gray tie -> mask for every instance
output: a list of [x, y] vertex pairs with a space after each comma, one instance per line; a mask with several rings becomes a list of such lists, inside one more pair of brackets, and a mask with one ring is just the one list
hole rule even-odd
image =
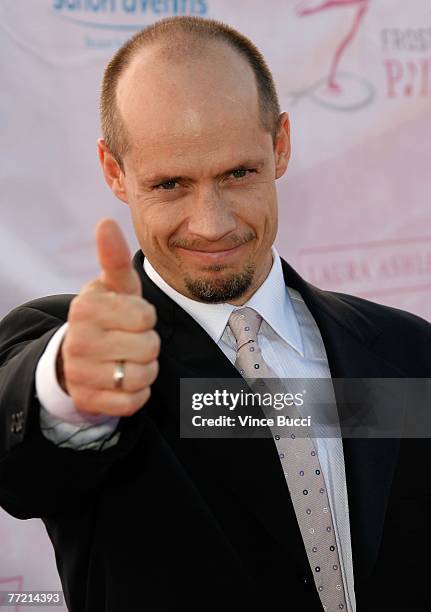
[[[324, 610], [328, 612], [337, 612], [347, 609], [338, 551], [331, 512], [324, 478], [316, 449], [310, 437], [297, 437], [294, 432], [295, 428], [290, 426], [283, 436], [274, 435], [275, 442], [285, 476], [317, 590]], [[235, 365], [245, 378], [277, 378], [276, 374], [264, 360], [257, 341], [257, 336], [262, 320], [261, 316], [249, 306], [231, 312], [228, 324], [236, 340], [237, 346]]]

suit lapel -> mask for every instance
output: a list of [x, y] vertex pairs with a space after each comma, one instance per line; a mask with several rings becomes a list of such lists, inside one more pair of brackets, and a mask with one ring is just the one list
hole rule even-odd
[[[303, 563], [304, 549], [299, 529], [292, 530], [292, 520], [296, 523], [294, 512], [281, 467], [272, 438], [245, 439], [183, 439], [177, 445], [192, 454], [195, 462], [203, 460], [206, 467], [248, 512], [254, 513], [269, 533]], [[398, 453], [399, 441], [390, 439], [345, 439], [343, 441], [349, 509], [355, 582], [364, 580], [372, 570], [379, 550], [388, 498]], [[370, 347], [377, 340], [381, 330], [352, 306], [333, 294], [322, 291], [303, 280], [287, 263], [281, 260], [286, 284], [299, 291], [319, 327], [326, 350], [331, 376], [335, 378], [397, 377], [404, 375], [379, 357]], [[141, 278], [144, 297], [156, 305], [158, 320], [156, 328], [162, 337], [164, 353], [168, 355], [180, 377], [213, 378], [239, 378], [238, 372], [203, 328], [155, 285], [143, 270], [143, 254], [140, 250], [134, 256], [134, 264]], [[178, 395], [170, 403], [178, 409]], [[172, 412], [171, 416], [177, 420], [179, 415]]]

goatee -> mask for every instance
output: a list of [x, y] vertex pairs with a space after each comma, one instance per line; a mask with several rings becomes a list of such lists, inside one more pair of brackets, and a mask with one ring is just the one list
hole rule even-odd
[[[218, 303], [227, 302], [241, 297], [251, 286], [254, 276], [256, 267], [254, 263], [248, 263], [241, 272], [231, 274], [221, 279], [193, 278], [187, 275], [184, 280], [186, 286], [192, 297], [198, 300], [208, 303]], [[223, 269], [221, 265], [219, 269]]]

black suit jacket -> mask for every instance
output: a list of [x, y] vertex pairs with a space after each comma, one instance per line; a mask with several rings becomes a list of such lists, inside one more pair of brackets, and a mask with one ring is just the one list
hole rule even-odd
[[[73, 612], [169, 611], [185, 606], [190, 610], [245, 610], [264, 609], [318, 612], [322, 609], [318, 598], [282, 470], [272, 439], [184, 439], [179, 436], [179, 382], [181, 377], [239, 377], [238, 372], [204, 330], [153, 283], [143, 271], [143, 252], [137, 251], [133, 262], [142, 280], [143, 294], [158, 310], [157, 329], [162, 339], [159, 376], [153, 386], [150, 401], [132, 417], [120, 419], [121, 438], [116, 446], [102, 452], [59, 449], [41, 434], [34, 378], [36, 365], [52, 334], [66, 321], [72, 294], [39, 298], [16, 308], [0, 323], [0, 504], [17, 518], [42, 517], [55, 549], [57, 563], [69, 609]], [[429, 578], [431, 495], [431, 451], [428, 439], [347, 439], [343, 439], [350, 519], [357, 612], [431, 610]], [[323, 291], [307, 283], [283, 260], [285, 282], [300, 292], [315, 319], [324, 341], [332, 377], [431, 378], [431, 325], [417, 316], [348, 295]]]

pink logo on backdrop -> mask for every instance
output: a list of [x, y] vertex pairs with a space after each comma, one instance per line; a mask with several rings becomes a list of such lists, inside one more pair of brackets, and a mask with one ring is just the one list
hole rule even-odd
[[369, 299], [373, 299], [405, 293], [411, 294], [431, 290], [431, 236], [418, 236], [414, 238], [395, 238], [348, 244], [335, 244], [301, 249], [299, 253], [300, 259], [300, 268], [312, 283], [325, 289], [356, 294]]
[[375, 92], [373, 84], [363, 77], [340, 70], [343, 58], [347, 52], [350, 45], [357, 35], [369, 6], [369, 0], [300, 0], [295, 9], [296, 15], [301, 18], [314, 16], [316, 14], [329, 9], [353, 9], [353, 19], [346, 31], [341, 33], [341, 38], [330, 62], [329, 72], [327, 76], [303, 90], [291, 94], [294, 102], [306, 96], [310, 96], [317, 103], [328, 108], [341, 111], [354, 111], [369, 105], [374, 98]]
[[[0, 591], [15, 592], [19, 592], [23, 590], [24, 578], [23, 576], [14, 576], [10, 577], [0, 577]], [[7, 610], [10, 612], [20, 612], [21, 606], [17, 605], [11, 608], [10, 605], [2, 605], [3, 601], [0, 601], [0, 610]], [[8, 602], [3, 602], [6, 604]]]

